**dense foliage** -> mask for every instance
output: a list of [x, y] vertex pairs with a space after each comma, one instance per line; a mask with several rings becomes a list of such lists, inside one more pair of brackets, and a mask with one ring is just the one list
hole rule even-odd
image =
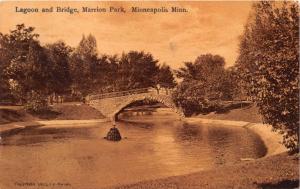
[[197, 113], [208, 111], [218, 106], [220, 100], [230, 100], [233, 98], [232, 87], [233, 82], [230, 76], [230, 71], [224, 69], [225, 63], [224, 58], [218, 55], [205, 54], [200, 56], [193, 62], [186, 62], [185, 66], [176, 71], [176, 74], [178, 78], [182, 79], [182, 81], [178, 86], [176, 90], [173, 95], [173, 97], [177, 105], [182, 107], [184, 112], [188, 116]]
[[95, 37], [91, 35], [83, 36], [79, 44], [76, 48], [71, 48], [62, 41], [58, 41], [54, 43], [42, 46], [38, 40], [39, 35], [34, 32], [34, 27], [26, 27], [24, 24], [16, 25], [16, 29], [7, 34], [0, 33], [0, 78], [1, 99], [5, 98], [16, 99], [22, 103], [30, 103], [35, 100], [34, 104], [28, 104], [28, 107], [37, 107], [35, 109], [44, 106], [44, 102], [48, 97], [52, 102], [52, 97], [59, 95], [69, 95], [77, 97], [80, 99], [91, 93], [120, 91], [140, 88], [153, 87], [159, 89], [161, 85], [166, 88], [173, 88], [176, 84], [173, 74], [170, 68], [164, 64], [160, 65], [158, 60], [154, 58], [152, 54], [143, 52], [131, 51], [120, 56], [98, 55], [97, 44]]
[[267, 2], [263, 1], [254, 4], [252, 13], [245, 28], [245, 31], [241, 39], [240, 48], [240, 54], [238, 58], [237, 65], [244, 88], [256, 103], [266, 123], [271, 124], [275, 130], [280, 130], [284, 135], [284, 144], [293, 151], [298, 149], [299, 135], [299, 56], [299, 8], [297, 2]]
[[16, 30], [11, 31], [11, 33], [6, 35], [0, 34], [0, 42], [1, 46], [0, 50], [1, 56], [1, 75], [6, 79], [5, 83], [9, 83], [10, 91], [15, 97], [21, 101], [26, 101], [30, 95], [26, 95], [34, 91], [45, 94], [48, 92], [47, 85], [44, 81], [49, 80], [51, 73], [48, 71], [51, 66], [49, 61], [47, 59], [47, 55], [44, 48], [39, 44], [38, 38], [38, 34], [33, 33], [33, 28], [31, 27], [27, 28], [23, 25], [17, 25]]
[[141, 51], [131, 51], [127, 53], [123, 53], [120, 57], [116, 55], [112, 56], [104, 55], [100, 56], [97, 54], [96, 39], [90, 35], [87, 37], [83, 37], [79, 45], [71, 56], [70, 61], [70, 72], [73, 80], [72, 89], [74, 92], [82, 94], [84, 96], [91, 93], [120, 91], [134, 89], [152, 87], [156, 88], [160, 85], [166, 88], [170, 88], [176, 85], [175, 79], [170, 68], [164, 64], [160, 65], [158, 60], [154, 58], [152, 54]]

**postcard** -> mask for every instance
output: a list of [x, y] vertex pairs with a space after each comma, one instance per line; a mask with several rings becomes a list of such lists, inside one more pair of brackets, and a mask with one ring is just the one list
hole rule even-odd
[[202, 189], [294, 189], [299, 188], [299, 6], [297, 1], [0, 1], [0, 189], [99, 189], [103, 188]]

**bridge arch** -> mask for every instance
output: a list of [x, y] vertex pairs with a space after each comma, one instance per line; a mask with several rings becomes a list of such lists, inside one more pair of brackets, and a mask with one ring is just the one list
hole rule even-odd
[[115, 110], [110, 117], [111, 117], [112, 121], [116, 121], [118, 115], [124, 108], [132, 103], [139, 101], [142, 101], [147, 99], [149, 100], [153, 100], [159, 102], [163, 104], [169, 108], [173, 110], [173, 112], [177, 113], [180, 117], [181, 119], [185, 117], [183, 112], [180, 108], [176, 107], [175, 103], [173, 101], [170, 96], [164, 95], [156, 95], [150, 94], [152, 95], [146, 94], [142, 95], [134, 95], [124, 101], [118, 105]]
[[100, 94], [92, 95], [88, 95], [86, 98], [86, 103], [92, 107], [98, 110], [107, 118], [114, 122], [116, 121], [116, 117], [120, 111], [121, 111], [127, 106], [132, 103], [136, 101], [141, 101], [147, 99], [154, 100], [163, 104], [172, 109], [175, 113], [179, 114], [181, 118], [185, 117], [182, 109], [177, 107], [174, 102], [172, 98], [171, 94], [165, 93], [159, 93], [151, 88], [143, 88], [141, 89], [137, 89], [125, 91], [116, 92]]

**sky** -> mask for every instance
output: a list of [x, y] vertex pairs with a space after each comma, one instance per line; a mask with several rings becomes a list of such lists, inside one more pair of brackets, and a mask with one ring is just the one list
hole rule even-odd
[[[239, 38], [242, 34], [250, 11], [252, 3], [245, 1], [222, 2], [218, 1], [198, 2], [171, 2], [147, 1], [141, 2], [137, 1], [133, 2], [60, 2], [56, 1], [50, 2], [41, 1], [30, 2], [0, 2], [0, 33], [6, 33], [15, 28], [15, 25], [23, 23], [27, 26], [31, 26], [35, 27], [35, 32], [41, 35], [39, 38], [42, 44], [51, 43], [61, 40], [65, 41], [69, 45], [73, 47], [77, 46], [83, 35], [93, 34], [96, 37], [99, 54], [119, 54], [133, 50], [149, 52], [162, 63], [166, 63], [175, 69], [180, 67], [187, 61], [194, 61], [199, 55], [208, 53], [222, 55], [225, 59], [227, 67], [233, 65], [238, 55], [238, 50]], [[96, 13], [86, 13], [80, 12], [75, 14], [52, 12], [54, 13], [41, 13], [42, 8], [58, 7], [64, 7], [77, 8], [81, 11], [82, 7], [86, 6], [91, 8], [98, 7], [109, 9], [109, 7], [123, 7], [127, 13], [114, 12]], [[173, 7], [185, 8], [188, 12], [180, 13], [131, 13], [131, 7], [150, 8], [159, 8], [164, 7], [169, 10]], [[40, 12], [24, 14], [15, 10], [17, 6], [19, 11], [22, 8], [38, 8]]]

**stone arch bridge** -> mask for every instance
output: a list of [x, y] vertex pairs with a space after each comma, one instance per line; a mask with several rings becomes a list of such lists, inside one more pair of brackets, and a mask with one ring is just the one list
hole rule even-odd
[[117, 92], [100, 94], [98, 95], [90, 95], [86, 97], [86, 103], [99, 111], [106, 117], [110, 119], [111, 121], [115, 122], [118, 114], [120, 112], [127, 106], [135, 101], [139, 101], [147, 99], [157, 101], [165, 105], [170, 108], [175, 112], [182, 118], [184, 118], [184, 114], [182, 110], [176, 106], [171, 97], [170, 92], [166, 91], [167, 92], [160, 91], [158, 94], [158, 91], [152, 88], [142, 88], [144, 89], [139, 89]]

